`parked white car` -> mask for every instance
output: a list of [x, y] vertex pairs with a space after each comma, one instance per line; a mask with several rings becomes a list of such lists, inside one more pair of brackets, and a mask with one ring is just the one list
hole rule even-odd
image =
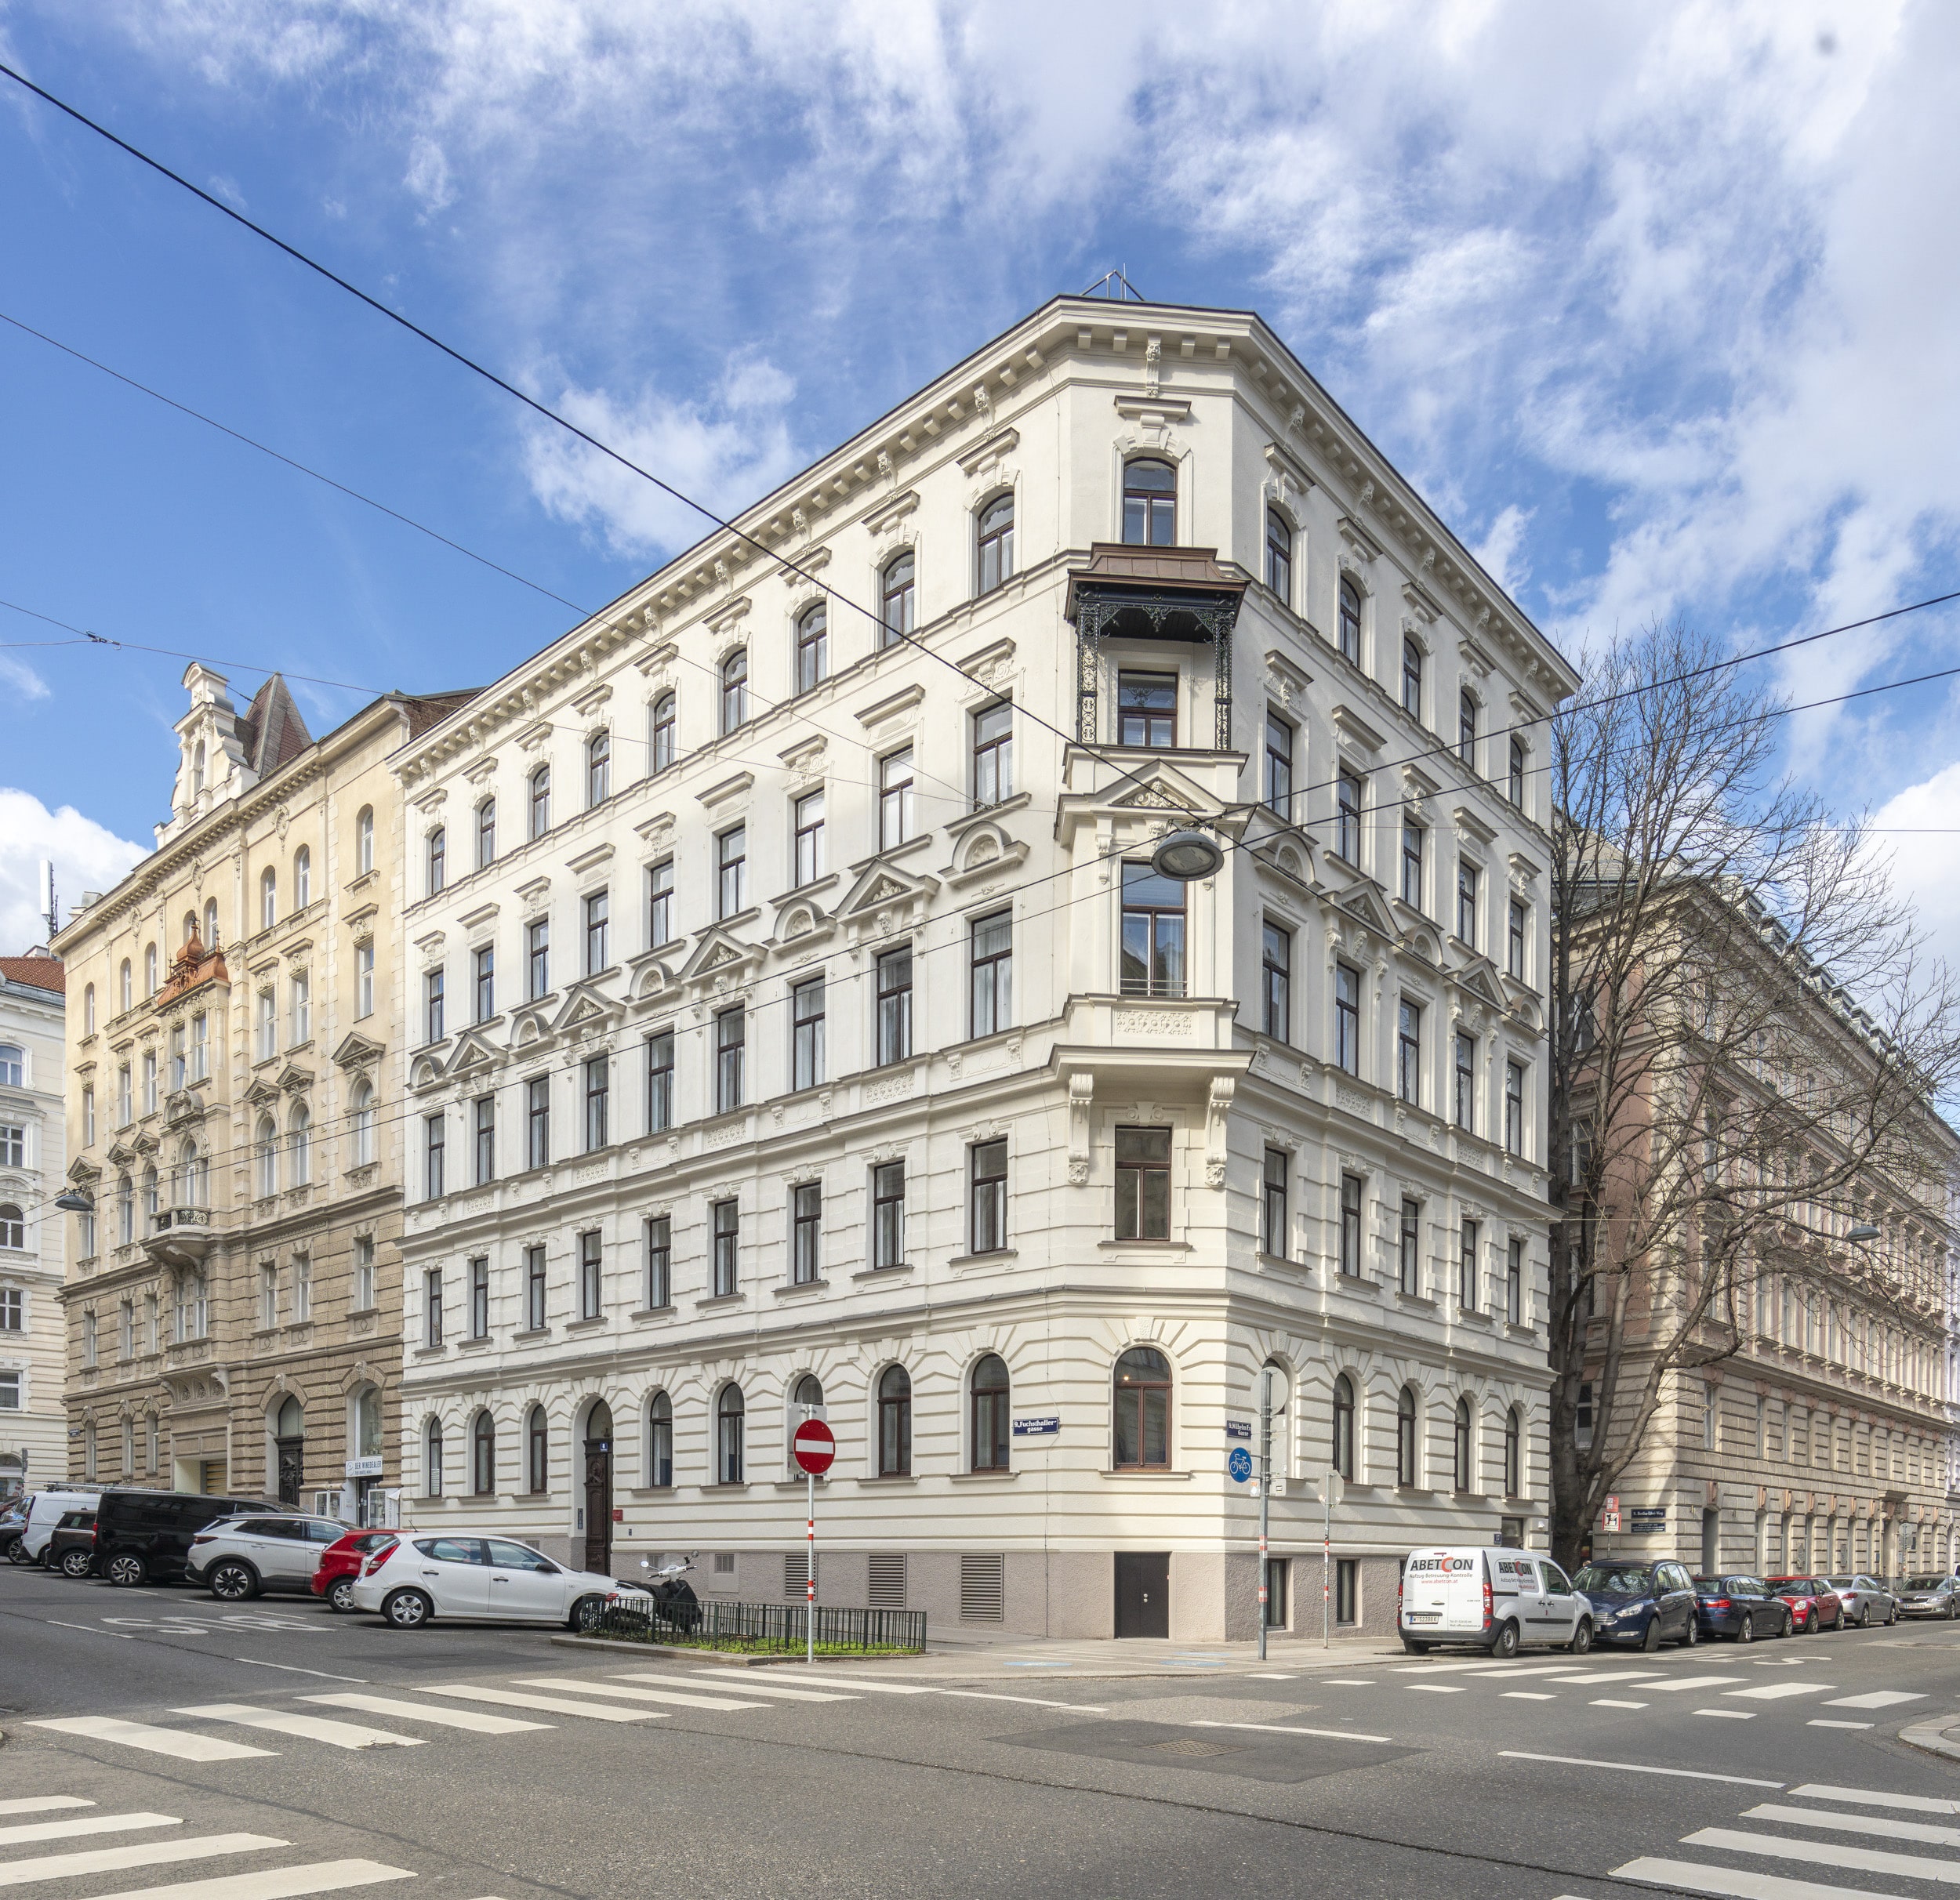
[[346, 1534], [350, 1527], [330, 1518], [281, 1514], [230, 1517], [209, 1524], [192, 1536], [185, 1575], [187, 1582], [208, 1587], [213, 1596], [227, 1601], [243, 1601], [266, 1591], [308, 1593], [322, 1552]]
[[1406, 1651], [1419, 1655], [1440, 1644], [1471, 1644], [1506, 1659], [1525, 1645], [1552, 1645], [1583, 1655], [1592, 1647], [1594, 1630], [1592, 1607], [1548, 1556], [1502, 1547], [1417, 1549], [1405, 1559], [1399, 1613], [1399, 1633]]
[[33, 1496], [18, 1543], [19, 1555], [13, 1560], [22, 1563], [40, 1563], [45, 1551], [48, 1541], [64, 1514], [71, 1511], [93, 1511], [100, 1506], [100, 1491], [63, 1488], [38, 1492]]
[[564, 1568], [535, 1550], [507, 1539], [465, 1534], [404, 1534], [368, 1556], [352, 1594], [357, 1611], [379, 1614], [396, 1629], [417, 1629], [434, 1618], [550, 1623], [576, 1629], [586, 1617], [597, 1615], [618, 1586], [609, 1575]]

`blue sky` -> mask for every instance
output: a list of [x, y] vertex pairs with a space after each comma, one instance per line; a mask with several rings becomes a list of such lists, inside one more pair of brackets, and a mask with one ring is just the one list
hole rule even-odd
[[[1960, 62], [1960, 13], [1917, 4], [1227, 5], [797, 5], [609, 0], [0, 0], [0, 49], [12, 63], [723, 509], [735, 508], [1047, 298], [1120, 264], [1153, 298], [1258, 308], [1564, 647], [1664, 614], [1751, 645], [1960, 586], [1960, 252], [1950, 237], [1960, 165], [1945, 86]], [[12, 86], [0, 102], [0, 310], [397, 507], [582, 606], [597, 606], [696, 534], [699, 523]], [[564, 629], [568, 610], [241, 448], [0, 322], [0, 598], [123, 639], [347, 683], [294, 687], [318, 731], [379, 687], [437, 688], [489, 679]], [[33, 860], [52, 849], [68, 898], [118, 876], [165, 806], [181, 661], [85, 647], [0, 646], [0, 948], [33, 937]], [[1943, 946], [1959, 946], [1960, 700], [1944, 684], [1791, 721], [1790, 764], [1846, 811], [1874, 807]], [[1809, 648], [1761, 679], [1804, 700], [1960, 662], [1960, 618], [1944, 609]], [[59, 629], [0, 609], [0, 642], [64, 638]]]

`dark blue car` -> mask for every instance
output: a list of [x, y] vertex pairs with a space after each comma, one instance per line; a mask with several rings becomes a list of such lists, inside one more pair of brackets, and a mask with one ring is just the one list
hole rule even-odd
[[1699, 1626], [1702, 1637], [1722, 1637], [1746, 1643], [1761, 1637], [1791, 1634], [1791, 1612], [1788, 1603], [1771, 1592], [1765, 1579], [1744, 1575], [1694, 1577]]
[[1684, 1565], [1664, 1559], [1652, 1563], [1594, 1561], [1581, 1568], [1573, 1579], [1575, 1588], [1588, 1599], [1594, 1610], [1595, 1644], [1631, 1644], [1651, 1652], [1668, 1641], [1692, 1646], [1700, 1635], [1695, 1590]]

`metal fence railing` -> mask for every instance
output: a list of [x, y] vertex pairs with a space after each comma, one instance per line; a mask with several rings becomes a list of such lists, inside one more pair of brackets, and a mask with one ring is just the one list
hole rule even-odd
[[[617, 1639], [712, 1648], [803, 1651], [809, 1641], [808, 1608], [803, 1604], [774, 1604], [696, 1600], [655, 1607], [642, 1601], [615, 1602], [583, 1623], [583, 1633]], [[818, 1653], [855, 1652], [923, 1653], [927, 1644], [925, 1612], [820, 1606], [815, 1608], [815, 1646]]]

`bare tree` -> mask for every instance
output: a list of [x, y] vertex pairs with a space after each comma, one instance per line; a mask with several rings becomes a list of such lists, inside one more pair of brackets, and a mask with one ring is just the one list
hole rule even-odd
[[[1672, 1376], [1735, 1354], [1773, 1291], [1779, 1308], [1826, 1323], [1850, 1300], [1865, 1316], [1880, 1308], [1918, 1344], [1939, 1341], [1944, 1319], [1937, 1256], [1905, 1245], [1895, 1219], [1911, 1210], [1922, 1233], [1941, 1224], [1955, 1144], [1934, 1108], [1960, 1076], [1960, 990], [1924, 950], [1921, 934], [1861, 823], [1841, 824], [1779, 770], [1780, 705], [1766, 699], [1708, 640], [1676, 626], [1613, 642], [1590, 665], [1586, 697], [1554, 721], [1550, 1138], [1554, 1187], [1551, 1286], [1552, 1550], [1569, 1564], [1655, 1419]], [[1589, 1430], [1579, 1419], [1582, 1385], [1590, 1388]]]

